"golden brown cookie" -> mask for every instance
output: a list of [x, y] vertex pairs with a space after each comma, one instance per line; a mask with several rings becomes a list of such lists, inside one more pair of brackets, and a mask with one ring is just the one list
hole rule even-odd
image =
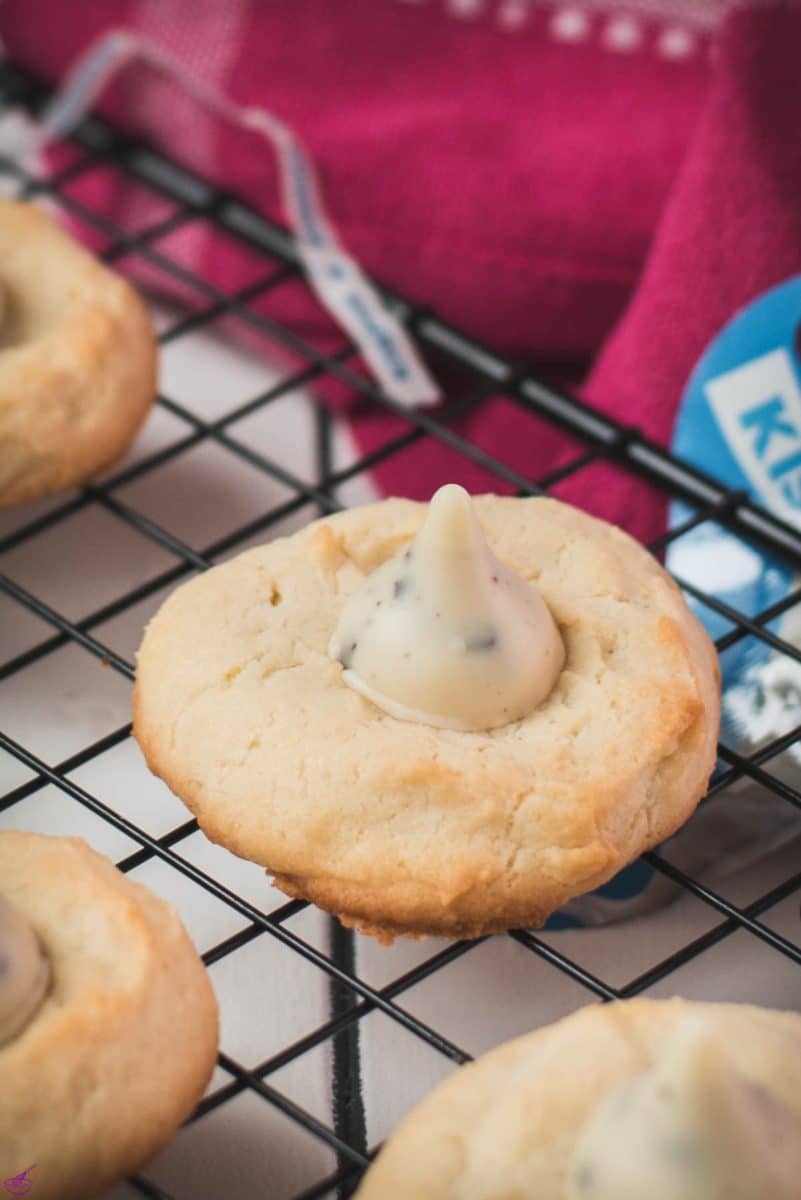
[[210, 570], [174, 592], [149, 626], [139, 653], [134, 730], [150, 766], [195, 813], [206, 835], [243, 857], [265, 865], [287, 894], [309, 898], [347, 923], [379, 936], [437, 934], [463, 938], [542, 921], [565, 900], [596, 887], [684, 823], [703, 794], [714, 762], [719, 715], [718, 668], [713, 646], [667, 574], [644, 549], [619, 530], [555, 500], [484, 497], [475, 500], [477, 516], [497, 557], [539, 588], [558, 624], [567, 654], [565, 667], [546, 701], [520, 721], [484, 732], [464, 732], [394, 719], [343, 682], [341, 665], [326, 653], [343, 604], [369, 572], [408, 543], [420, 527], [426, 506], [395, 499], [339, 514]]
[[[742, 1173], [752, 1178], [736, 1200], [774, 1200], [768, 1181], [777, 1166], [781, 1198], [798, 1195], [785, 1167], [801, 1160], [801, 1015], [732, 1004], [693, 1004], [677, 999], [660, 1002], [641, 1000], [587, 1007], [559, 1022], [503, 1045], [448, 1078], [408, 1115], [387, 1142], [357, 1193], [358, 1200], [590, 1200], [610, 1197], [604, 1176], [610, 1165], [603, 1146], [592, 1145], [593, 1125], [605, 1103], [607, 1142], [619, 1137], [610, 1167], [626, 1179], [627, 1156], [635, 1160], [643, 1148], [653, 1151], [642, 1163], [646, 1187], [625, 1188], [625, 1200], [671, 1197], [733, 1198], [732, 1190], [696, 1189], [701, 1173], [724, 1174], [737, 1164], [716, 1161], [718, 1120], [741, 1126], [746, 1138], [762, 1133], [753, 1146], [731, 1147], [731, 1157], [743, 1151]], [[670, 1049], [684, 1036], [707, 1038], [669, 1084], [657, 1080], [651, 1111], [630, 1087], [659, 1065], [671, 1072]], [[703, 1107], [697, 1112], [700, 1136], [694, 1144], [692, 1119], [680, 1137], [660, 1138], [661, 1102], [670, 1122], [671, 1105], [680, 1105], [679, 1117], [693, 1117], [692, 1106], [712, 1094], [719, 1102], [715, 1112]], [[717, 1048], [726, 1074], [714, 1078], [714, 1060], [705, 1058], [709, 1044]], [[762, 1154], [765, 1190], [754, 1184], [762, 1172], [753, 1159]], [[753, 1130], [762, 1115], [768, 1118], [762, 1131]], [[687, 1187], [675, 1186], [683, 1175]]]
[[217, 1049], [217, 1006], [206, 972], [175, 911], [142, 886], [132, 882], [82, 841], [9, 831], [0, 833], [0, 891], [34, 929], [50, 967], [50, 984], [45, 999], [22, 1030], [0, 1047], [0, 1181], [25, 1171], [34, 1163], [30, 1193], [39, 1200], [83, 1200], [98, 1194], [120, 1177], [138, 1168], [167, 1142], [196, 1105], [211, 1074]]
[[154, 400], [158, 354], [149, 315], [134, 289], [75, 242], [54, 220], [34, 204], [0, 200], [0, 509], [86, 480], [119, 457], [137, 432]]

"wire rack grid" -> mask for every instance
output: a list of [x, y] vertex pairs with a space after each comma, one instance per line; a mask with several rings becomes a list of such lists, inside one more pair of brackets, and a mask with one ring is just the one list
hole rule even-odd
[[[64, 612], [58, 594], [35, 594], [9, 572], [0, 576], [5, 599], [33, 614], [44, 634], [0, 664], [0, 685], [7, 689], [45, 658], [71, 645], [128, 683], [134, 678], [132, 662], [97, 634], [113, 620], [255, 538], [270, 537], [287, 520], [336, 511], [348, 482], [423, 439], [433, 438], [477, 463], [520, 494], [537, 494], [600, 462], [637, 475], [689, 506], [692, 515], [650, 547], [657, 551], [706, 522], [717, 522], [739, 538], [801, 569], [801, 534], [656, 445], [462, 335], [432, 314], [384, 292], [432, 360], [460, 370], [465, 383], [457, 400], [432, 413], [400, 409], [354, 367], [350, 344], [328, 354], [251, 305], [287, 281], [300, 278], [291, 238], [229, 194], [92, 116], [78, 127], [71, 161], [49, 178], [33, 178], [9, 161], [2, 166], [23, 180], [27, 196], [45, 198], [104, 239], [102, 257], [110, 263], [134, 257], [157, 268], [195, 296], [194, 308], [162, 328], [160, 340], [165, 347], [229, 316], [300, 357], [302, 367], [211, 421], [164, 394], [157, 401], [181, 429], [166, 446], [4, 528], [0, 553], [6, 560], [21, 550], [36, 554], [37, 538], [60, 529], [77, 513], [99, 509], [160, 548], [170, 564], [78, 617]], [[195, 1124], [245, 1093], [274, 1108], [330, 1150], [334, 1167], [296, 1193], [298, 1200], [350, 1195], [377, 1148], [367, 1142], [370, 1123], [360, 1084], [360, 1032], [368, 1015], [379, 1013], [443, 1057], [448, 1068], [471, 1059], [442, 1023], [427, 1022], [401, 1001], [423, 981], [441, 981], [456, 963], [476, 953], [482, 942], [459, 942], [421, 952], [412, 968], [377, 986], [357, 971], [356, 936], [328, 918], [322, 946], [296, 932], [292, 921], [309, 906], [296, 900], [268, 910], [181, 851], [198, 827], [192, 819], [156, 834], [104, 797], [104, 776], [88, 788], [80, 771], [97, 764], [132, 736], [128, 722], [54, 763], [10, 734], [0, 720], [0, 747], [26, 777], [0, 797], [0, 817], [51, 787], [135, 844], [117, 863], [127, 873], [158, 861], [232, 910], [238, 927], [203, 953], [210, 968], [260, 939], [274, 939], [327, 979], [328, 1019], [258, 1061], [245, 1063], [223, 1050], [214, 1082], [192, 1119]], [[625, 962], [612, 980], [595, 971], [545, 933], [516, 929], [505, 938], [580, 991], [583, 1003], [638, 996], [735, 935], [748, 935], [794, 971], [796, 996], [801, 996], [801, 945], [769, 919], [774, 910], [801, 890], [801, 870], [785, 871], [763, 892], [740, 903], [676, 866], [662, 850], [643, 856], [650, 868], [696, 899], [709, 918], [702, 932], [686, 937], [661, 959], [627, 977]], [[199, 549], [121, 496], [122, 488], [210, 442], [281, 484], [288, 497]], [[314, 407], [314, 479], [303, 478], [234, 430], [236, 423], [323, 377], [334, 377], [403, 421], [403, 433], [344, 468], [335, 469], [332, 456], [332, 419], [323, 404]], [[533, 437], [542, 423], [559, 425], [581, 444], [575, 458], [545, 478], [528, 479], [453, 429], [454, 417], [500, 393], [530, 416]], [[228, 294], [172, 259], [159, 242], [197, 218], [210, 222], [243, 245], [260, 269], [244, 286]], [[801, 794], [779, 767], [801, 733], [794, 725], [749, 753], [722, 743], [711, 793], [720, 794], [746, 780], [798, 811]], [[169, 214], [135, 231], [122, 228], [77, 198], [72, 185], [100, 164], [169, 201]], [[801, 601], [801, 589], [762, 612], [741, 612], [687, 581], [678, 580], [688, 594], [728, 623], [717, 645], [721, 654], [753, 637], [798, 663], [801, 651], [774, 631], [773, 623]], [[271, 1081], [279, 1072], [323, 1045], [330, 1051], [331, 1109], [327, 1120], [308, 1110]], [[2, 103], [37, 110], [47, 90], [27, 73], [7, 62], [0, 69]], [[174, 1195], [142, 1174], [128, 1182], [137, 1194], [168, 1200]], [[87, 546], [83, 571], [103, 571]], [[252, 1194], [273, 1195], [267, 1177]]]

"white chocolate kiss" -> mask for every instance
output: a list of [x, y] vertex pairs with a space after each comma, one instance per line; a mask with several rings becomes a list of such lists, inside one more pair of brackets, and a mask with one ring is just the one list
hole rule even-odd
[[650, 1071], [622, 1085], [603, 1100], [586, 1122], [576, 1148], [567, 1190], [567, 1200], [762, 1200], [797, 1200], [801, 1194], [801, 1121], [778, 1097], [746, 1078], [728, 1060], [724, 1045], [716, 1041], [699, 1018], [685, 1019]]
[[410, 546], [372, 572], [345, 605], [329, 647], [329, 655], [343, 664], [345, 682], [395, 718], [462, 730], [486, 730], [520, 719], [537, 707], [549, 694], [564, 664], [565, 650], [555, 622], [538, 590], [497, 559], [486, 542], [467, 493], [458, 485], [447, 485], [434, 494], [423, 526]]
[[21, 1032], [41, 1004], [49, 984], [50, 970], [34, 931], [19, 911], [0, 895], [0, 1048]]

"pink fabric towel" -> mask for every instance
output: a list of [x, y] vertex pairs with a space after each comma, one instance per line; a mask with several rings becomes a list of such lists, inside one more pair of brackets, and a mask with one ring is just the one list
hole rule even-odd
[[[176, 54], [192, 71], [240, 101], [265, 105], [294, 127], [320, 167], [328, 208], [346, 244], [372, 274], [495, 348], [573, 382], [595, 361], [585, 392], [592, 403], [664, 442], [669, 439], [683, 384], [698, 354], [739, 304], [799, 268], [801, 241], [796, 199], [801, 192], [801, 93], [793, 58], [801, 40], [801, 13], [791, 4], [734, 8], [708, 46], [694, 27], [697, 52], [677, 60], [657, 52], [665, 24], [638, 17], [638, 48], [610, 50], [609, 21], [591, 4], [573, 36], [549, 6], [533, 6], [515, 30], [501, 22], [501, 2], [473, 6], [480, 14], [457, 20], [443, 0], [414, 4], [392, 0], [288, 0], [260, 6], [239, 0], [199, 9], [189, 0], [87, 0], [56, 10], [44, 0], [4, 0], [0, 28], [10, 55], [55, 81], [93, 38], [116, 25], [139, 29]], [[275, 170], [264, 152], [257, 154], [143, 71], [124, 78], [109, 103], [113, 114], [276, 216]], [[498, 396], [454, 428], [533, 481], [580, 453], [580, 445]], [[664, 528], [664, 497], [608, 465], [583, 469], [555, 492], [648, 538]], [[384, 490], [424, 498], [447, 477], [475, 489], [503, 490], [496, 478], [430, 437], [376, 469]], [[225, 289], [241, 286], [254, 263], [200, 222], [164, 246]], [[298, 285], [273, 292], [266, 308], [327, 349], [341, 340]], [[142, 197], [98, 170], [75, 185], [83, 200], [121, 222], [143, 221]], [[409, 428], [404, 422], [340, 394], [365, 452]]]

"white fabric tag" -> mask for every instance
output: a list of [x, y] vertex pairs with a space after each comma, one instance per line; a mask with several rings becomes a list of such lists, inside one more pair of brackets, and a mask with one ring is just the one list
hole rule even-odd
[[202, 105], [219, 116], [266, 139], [278, 156], [283, 205], [295, 235], [299, 258], [314, 292], [340, 326], [350, 335], [388, 397], [406, 407], [428, 406], [440, 399], [440, 391], [417, 352], [410, 337], [349, 253], [343, 248], [326, 215], [315, 170], [301, 143], [288, 126], [262, 108], [237, 106], [217, 90], [204, 84], [155, 44], [138, 34], [119, 30], [98, 40], [72, 67], [64, 83], [37, 121], [20, 121], [18, 113], [7, 113], [0, 121], [0, 148], [7, 156], [28, 162], [50, 142], [65, 136], [87, 114], [111, 77], [136, 58], [175, 80]]
[[[27, 173], [35, 178], [39, 178], [44, 172], [44, 160], [37, 147], [38, 126], [35, 120], [22, 110], [12, 109], [0, 114], [0, 155], [20, 165]], [[15, 175], [2, 172], [0, 176], [0, 196], [12, 199], [18, 196], [24, 184]]]

